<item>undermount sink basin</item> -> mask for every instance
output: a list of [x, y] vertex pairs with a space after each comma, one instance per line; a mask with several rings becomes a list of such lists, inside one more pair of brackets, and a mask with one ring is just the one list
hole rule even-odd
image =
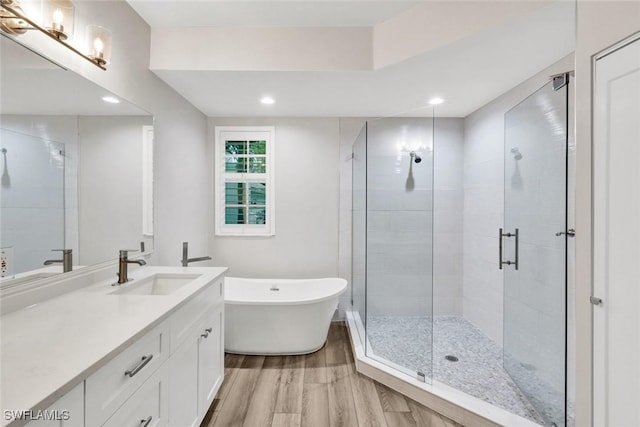
[[120, 295], [124, 294], [133, 295], [168, 295], [201, 276], [197, 274], [155, 274], [145, 278], [133, 280], [121, 285], [120, 288], [110, 293]]

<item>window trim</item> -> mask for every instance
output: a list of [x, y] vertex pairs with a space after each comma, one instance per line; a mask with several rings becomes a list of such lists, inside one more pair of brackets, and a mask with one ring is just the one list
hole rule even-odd
[[[214, 235], [219, 236], [275, 236], [275, 152], [274, 148], [275, 142], [275, 126], [214, 126]], [[225, 198], [224, 183], [231, 180], [229, 178], [235, 182], [264, 182], [267, 188], [266, 193], [266, 211], [267, 219], [264, 225], [260, 224], [251, 224], [231, 225], [225, 224]], [[266, 133], [266, 136], [262, 135], [256, 138], [266, 139], [266, 174], [238, 173], [225, 173], [225, 141], [232, 138], [223, 138], [223, 133], [238, 133], [238, 140], [249, 140], [248, 133]]]

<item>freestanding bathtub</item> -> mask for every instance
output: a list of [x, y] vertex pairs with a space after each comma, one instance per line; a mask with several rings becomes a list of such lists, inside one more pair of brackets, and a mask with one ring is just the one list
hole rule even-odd
[[225, 277], [225, 351], [231, 353], [258, 355], [287, 355], [311, 353], [321, 348], [326, 341], [330, 323], [338, 304], [338, 296], [346, 290], [347, 281], [339, 278], [303, 279], [253, 279]]

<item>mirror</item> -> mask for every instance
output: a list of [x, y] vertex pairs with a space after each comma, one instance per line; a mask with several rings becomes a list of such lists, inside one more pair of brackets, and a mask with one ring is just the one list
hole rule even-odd
[[7, 278], [13, 283], [44, 277], [64, 271], [61, 262], [54, 262], [45, 267], [45, 262], [63, 260], [62, 252], [51, 252], [56, 249], [72, 249], [73, 268], [92, 265], [117, 258], [119, 249], [153, 250], [153, 117], [147, 112], [121, 99], [119, 103], [104, 102], [103, 97], [113, 95], [97, 85], [72, 72], [61, 68], [6, 37], [1, 37], [0, 126], [0, 275], [5, 286]]

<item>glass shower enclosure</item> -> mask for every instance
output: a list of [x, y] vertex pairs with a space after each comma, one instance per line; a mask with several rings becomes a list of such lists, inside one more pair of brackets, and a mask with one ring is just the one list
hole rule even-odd
[[549, 426], [564, 426], [566, 410], [566, 344], [567, 238], [573, 237], [573, 230], [568, 229], [567, 219], [568, 75], [559, 75], [505, 114], [504, 230], [500, 230], [501, 253], [500, 260], [504, 280], [503, 359], [504, 367], [518, 387]]
[[[569, 74], [556, 77], [504, 114], [504, 181], [495, 186], [504, 188], [503, 222], [498, 235], [482, 235], [483, 240], [495, 245], [495, 263], [486, 266], [503, 279], [503, 304], [488, 308], [501, 313], [494, 324], [503, 329], [502, 340], [491, 339], [463, 313], [446, 314], [437, 306], [434, 331], [434, 261], [446, 247], [434, 247], [434, 169], [436, 188], [440, 191], [442, 168], [464, 167], [466, 157], [453, 163], [434, 165], [435, 121], [433, 115], [418, 118], [398, 117], [368, 120], [352, 146], [352, 316], [366, 357], [386, 365], [393, 370], [431, 384], [433, 389], [446, 386], [481, 401], [541, 425], [558, 427], [572, 425], [567, 409], [567, 239], [574, 235], [567, 222], [569, 115]], [[477, 257], [485, 247], [469, 245], [470, 258]], [[445, 153], [448, 142], [443, 132], [440, 153]], [[483, 285], [499, 287], [498, 281]]]
[[433, 312], [432, 293], [433, 209], [433, 117], [431, 113], [429, 117], [411, 118], [384, 118], [367, 121], [353, 146], [353, 224], [353, 268], [352, 272], [353, 304], [360, 337], [368, 357], [421, 380], [428, 381], [432, 378]]

